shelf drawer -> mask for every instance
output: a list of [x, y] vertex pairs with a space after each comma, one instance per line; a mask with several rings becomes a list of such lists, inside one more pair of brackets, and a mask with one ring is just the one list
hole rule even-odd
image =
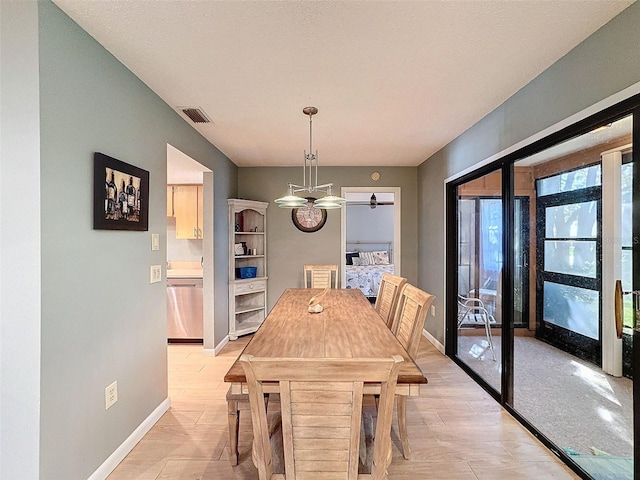
[[238, 295], [250, 293], [260, 291], [266, 290], [266, 284], [267, 286], [266, 280], [255, 280], [255, 281], [239, 283], [235, 283], [235, 294]]

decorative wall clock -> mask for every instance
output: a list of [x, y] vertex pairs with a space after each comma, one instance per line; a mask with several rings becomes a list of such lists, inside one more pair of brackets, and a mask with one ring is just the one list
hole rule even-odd
[[316, 199], [312, 197], [306, 197], [308, 204], [304, 207], [292, 209], [292, 220], [294, 225], [303, 232], [310, 233], [320, 230], [325, 224], [327, 217], [327, 211], [313, 206], [313, 203]]

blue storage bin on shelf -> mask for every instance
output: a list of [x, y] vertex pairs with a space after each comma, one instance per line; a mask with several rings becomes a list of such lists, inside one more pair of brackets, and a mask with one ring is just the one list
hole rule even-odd
[[257, 274], [257, 267], [249, 266], [245, 267], [236, 268], [236, 278], [240, 279], [255, 278]]

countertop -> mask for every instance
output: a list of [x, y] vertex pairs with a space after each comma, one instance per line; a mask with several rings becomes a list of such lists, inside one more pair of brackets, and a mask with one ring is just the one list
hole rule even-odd
[[176, 278], [203, 278], [203, 273], [202, 269], [186, 268], [173, 268], [167, 270], [167, 279]]

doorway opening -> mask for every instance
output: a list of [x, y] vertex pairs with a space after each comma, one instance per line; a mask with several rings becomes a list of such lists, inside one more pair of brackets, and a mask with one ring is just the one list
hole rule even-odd
[[214, 286], [213, 249], [214, 244], [213, 217], [213, 172], [209, 169], [171, 145], [167, 144], [167, 331], [168, 341], [176, 343], [202, 343], [205, 350], [214, 351]]
[[381, 277], [386, 272], [401, 276], [401, 234], [400, 230], [401, 192], [400, 187], [342, 187], [341, 196], [347, 199], [347, 203], [341, 214], [341, 284], [343, 288], [359, 288], [371, 302], [375, 302]]

